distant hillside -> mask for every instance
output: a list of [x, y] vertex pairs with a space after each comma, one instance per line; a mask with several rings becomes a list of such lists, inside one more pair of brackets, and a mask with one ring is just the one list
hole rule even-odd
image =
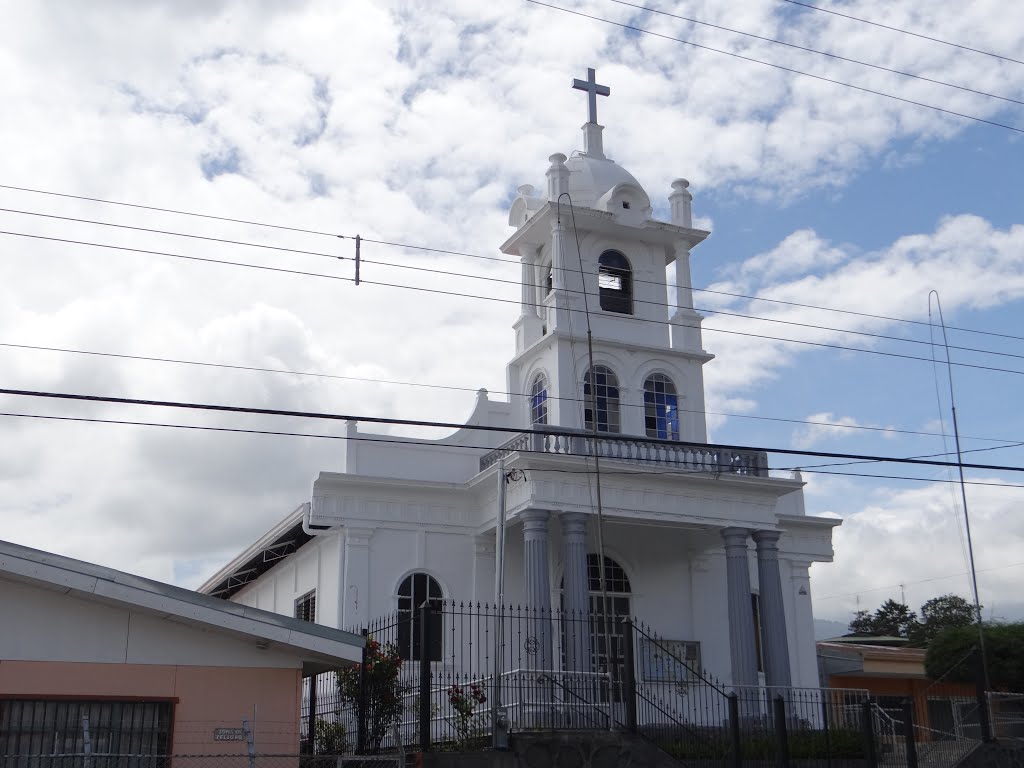
[[828, 639], [844, 635], [849, 632], [848, 625], [843, 622], [819, 619], [815, 619], [814, 624], [815, 639], [818, 640]]

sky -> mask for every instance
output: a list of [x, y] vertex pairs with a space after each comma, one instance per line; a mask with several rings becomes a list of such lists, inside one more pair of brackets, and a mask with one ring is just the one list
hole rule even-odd
[[[706, 394], [712, 442], [901, 458], [953, 452], [949, 380], [929, 317], [929, 291], [938, 291], [947, 326], [958, 423], [965, 463], [1024, 466], [1024, 419], [1019, 397], [1024, 381], [1024, 46], [1024, 4], [976, 0], [952, 8], [921, 0], [822, 0], [824, 7], [918, 34], [914, 36], [779, 0], [651, 0], [647, 8], [609, 0], [397, 2], [0, 2], [0, 381], [8, 388], [460, 422], [469, 415], [479, 386], [502, 397], [519, 297], [519, 266], [499, 253], [517, 186], [543, 187], [548, 155], [580, 149], [587, 99], [569, 86], [591, 66], [612, 94], [598, 105], [606, 153], [640, 180], [664, 220], [673, 179], [689, 179], [697, 224], [713, 232], [692, 254], [694, 303], [705, 316]], [[340, 425], [302, 420], [40, 399], [0, 396], [0, 537], [193, 588], [306, 499], [317, 472], [338, 467]], [[947, 592], [970, 597], [963, 513], [955, 469], [774, 455], [773, 468], [803, 467], [808, 513], [843, 518], [834, 536], [835, 562], [811, 568], [815, 615], [839, 623], [892, 597], [912, 606]], [[1024, 474], [994, 469], [967, 469], [965, 487], [984, 616], [1024, 619]], [[307, 437], [186, 429], [182, 426], [306, 433]], [[354, 235], [363, 237], [361, 283], [353, 284]], [[180, 428], [87, 422], [76, 418], [173, 424]], [[153, 207], [200, 213], [216, 219], [153, 211]]]

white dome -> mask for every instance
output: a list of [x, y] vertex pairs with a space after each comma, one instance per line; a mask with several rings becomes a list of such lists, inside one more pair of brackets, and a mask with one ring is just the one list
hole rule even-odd
[[649, 198], [635, 177], [622, 167], [609, 159], [596, 157], [584, 154], [577, 154], [567, 160], [566, 165], [570, 172], [569, 188], [574, 204], [593, 208], [600, 207], [597, 203], [610, 191], [622, 185], [629, 185], [646, 201], [643, 207], [649, 206]]

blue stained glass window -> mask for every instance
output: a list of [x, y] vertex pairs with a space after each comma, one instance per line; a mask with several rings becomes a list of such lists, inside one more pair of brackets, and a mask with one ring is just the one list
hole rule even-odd
[[542, 374], [538, 374], [534, 379], [531, 389], [531, 423], [536, 425], [539, 424], [548, 424], [546, 380]]
[[644, 384], [645, 424], [647, 436], [662, 439], [679, 440], [678, 396], [673, 381], [663, 374], [655, 373], [648, 377]]

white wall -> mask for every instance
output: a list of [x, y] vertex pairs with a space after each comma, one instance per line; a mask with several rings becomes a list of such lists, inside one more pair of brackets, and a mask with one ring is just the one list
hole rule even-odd
[[[274, 649], [260, 650], [253, 640], [232, 637], [224, 633], [207, 630], [121, 607], [75, 597], [68, 594], [0, 578], [0, 615], [7, 617], [7, 630], [0, 632], [0, 659], [28, 661], [55, 661], [247, 667], [301, 668], [301, 659]], [[16, 617], [17, 628], [13, 631], [11, 622]]]

